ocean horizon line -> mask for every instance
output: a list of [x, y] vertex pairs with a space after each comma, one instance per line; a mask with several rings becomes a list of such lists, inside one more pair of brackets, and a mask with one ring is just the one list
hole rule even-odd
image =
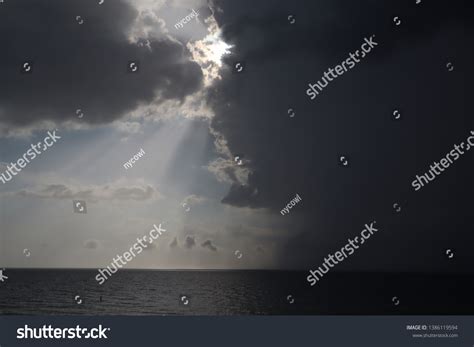
[[[257, 269], [259, 268], [251, 269], [214, 269], [210, 268], [202, 269], [177, 268], [169, 269], [152, 269], [130, 268], [121, 268], [120, 271], [139, 271], [162, 272], [308, 272], [310, 269]], [[341, 271], [333, 271], [334, 274], [359, 274], [357, 275], [366, 274], [398, 274], [427, 275], [450, 276], [469, 275], [473, 275], [474, 272], [459, 271], [455, 272], [413, 271], [394, 271], [396, 270], [388, 271], [372, 270], [352, 271], [343, 270]], [[58, 271], [62, 270], [73, 271], [97, 271], [103, 268], [73, 268], [51, 267], [10, 267], [0, 266], [0, 268], [6, 269], [7, 271], [16, 270], [49, 270]]]

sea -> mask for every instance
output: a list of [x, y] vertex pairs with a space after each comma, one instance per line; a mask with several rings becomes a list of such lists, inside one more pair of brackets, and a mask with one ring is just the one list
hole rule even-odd
[[6, 269], [3, 274], [9, 278], [0, 283], [0, 314], [9, 315], [229, 315], [379, 315], [474, 314], [474, 275], [452, 274], [386, 273], [329, 273], [312, 287], [306, 280], [307, 271], [213, 271], [203, 270], [197, 271], [175, 270], [171, 271], [137, 270], [120, 270], [101, 285], [94, 279], [98, 270]]

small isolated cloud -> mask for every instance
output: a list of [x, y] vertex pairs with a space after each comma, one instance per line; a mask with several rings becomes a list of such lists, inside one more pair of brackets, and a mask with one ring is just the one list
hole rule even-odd
[[147, 243], [144, 244], [148, 247], [144, 247], [144, 249], [143, 247], [144, 251], [153, 251], [151, 250], [156, 249], [156, 245], [155, 243], [151, 243], [151, 244], [147, 242]]
[[190, 249], [196, 245], [195, 238], [193, 236], [187, 235], [185, 241], [185, 247], [189, 249]]
[[52, 198], [50, 199], [77, 199], [90, 201], [94, 202], [102, 200], [131, 201], [129, 200], [141, 201], [150, 200], [158, 196], [158, 192], [153, 186], [146, 184], [136, 184], [114, 183], [113, 184], [101, 185], [77, 186], [62, 184], [47, 184], [37, 188], [31, 189], [25, 189], [8, 194], [21, 197]]
[[206, 198], [192, 194], [184, 198], [182, 204], [186, 204], [190, 206], [196, 205], [201, 203], [205, 201], [206, 199]]
[[100, 244], [100, 242], [98, 240], [90, 239], [84, 242], [83, 246], [88, 249], [95, 249], [99, 248]]
[[174, 237], [173, 241], [169, 244], [170, 249], [171, 248], [175, 248], [179, 246], [178, 245], [177, 237]]
[[207, 240], [201, 244], [201, 247], [205, 248], [209, 248], [208, 249], [213, 251], [217, 251], [217, 247], [214, 245], [213, 245], [211, 240]]

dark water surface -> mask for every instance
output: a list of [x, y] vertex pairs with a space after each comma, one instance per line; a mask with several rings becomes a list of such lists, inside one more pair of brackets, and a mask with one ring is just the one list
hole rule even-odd
[[[133, 270], [118, 271], [101, 286], [95, 281], [96, 270], [8, 270], [4, 271], [8, 279], [0, 285], [0, 314], [38, 314], [143, 315], [244, 315], [371, 314], [474, 314], [474, 276], [413, 274], [353, 273], [329, 273], [312, 288], [306, 281], [307, 272], [289, 271], [165, 271]], [[76, 295], [80, 296], [81, 304], [75, 301]]]

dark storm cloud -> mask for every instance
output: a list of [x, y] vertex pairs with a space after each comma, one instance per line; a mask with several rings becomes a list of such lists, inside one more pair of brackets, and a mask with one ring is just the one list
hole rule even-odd
[[[227, 0], [221, 1], [215, 1], [223, 10], [215, 13], [219, 23], [223, 28], [223, 36], [225, 41], [236, 46], [236, 55], [252, 62], [270, 60], [287, 55], [291, 56], [295, 52], [314, 53], [331, 59], [347, 52], [347, 45], [359, 41], [361, 37], [377, 32], [384, 35], [385, 48], [388, 52], [392, 50], [401, 36], [416, 41], [422, 37], [434, 35], [444, 25], [456, 24], [459, 19], [469, 22], [473, 16], [472, 11], [474, 4], [468, 0], [451, 1], [448, 7], [444, 1], [431, 1], [418, 6], [411, 0], [390, 0], [384, 1], [372, 0], [356, 1], [334, 0], [312, 1], [307, 0], [262, 2], [256, 3], [250, 0], [245, 0], [238, 3]], [[399, 17], [403, 24], [393, 31], [395, 15]], [[293, 16], [296, 22], [290, 26], [288, 19], [289, 14]]]
[[201, 247], [206, 248], [207, 248], [212, 251], [217, 251], [217, 247], [214, 245], [213, 244], [211, 240], [208, 240], [204, 241], [201, 245]]
[[[50, 0], [45, 2], [37, 1], [10, 1], [2, 5], [0, 13], [0, 46], [2, 50], [0, 57], [0, 75], [2, 79], [0, 90], [0, 121], [8, 124], [23, 125], [46, 119], [57, 120], [75, 119], [75, 109], [81, 109], [85, 115], [81, 121], [96, 123], [110, 122], [136, 107], [139, 102], [150, 103], [158, 92], [163, 99], [182, 99], [200, 87], [202, 80], [202, 73], [198, 65], [189, 61], [189, 55], [181, 45], [168, 39], [156, 40], [150, 39], [152, 52], [147, 47], [127, 42], [126, 35], [137, 15], [137, 11], [123, 1], [107, 1], [99, 6], [96, 1], [74, 1]], [[23, 61], [33, 61], [33, 74], [20, 74], [20, 66]], [[128, 61], [139, 61], [139, 72], [135, 74], [126, 72]], [[81, 26], [75, 19], [80, 15], [84, 22]]]
[[[234, 185], [222, 202], [238, 206], [266, 207], [270, 206], [279, 209], [285, 197], [295, 193], [291, 184], [274, 189], [275, 185], [291, 180], [306, 186], [314, 177], [309, 168], [313, 167], [310, 156], [315, 147], [323, 145], [329, 136], [336, 137], [340, 134], [321, 128], [323, 138], [316, 132], [310, 132], [317, 124], [318, 119], [338, 107], [340, 112], [355, 112], [334, 95], [352, 93], [358, 97], [347, 98], [347, 101], [370, 105], [374, 103], [373, 96], [355, 86], [366, 83], [372, 76], [356, 75], [357, 70], [384, 63], [393, 51], [411, 49], [413, 44], [428, 41], [444, 27], [465, 25], [473, 14], [465, 9], [474, 6], [466, 1], [458, 1], [446, 6], [440, 2], [427, 4], [417, 8], [413, 2], [390, 1], [386, 2], [367, 1], [363, 2], [331, 1], [262, 2], [257, 4], [246, 2], [237, 4], [231, 1], [219, 1], [219, 5], [224, 11], [217, 13], [218, 22], [223, 26], [223, 38], [234, 45], [232, 57], [227, 59], [228, 63], [241, 60], [247, 62], [246, 71], [241, 75], [229, 73], [210, 93], [210, 98], [217, 115], [213, 121], [213, 128], [224, 134], [233, 153], [244, 153], [251, 162], [247, 165], [255, 172], [249, 176], [250, 186]], [[305, 92], [308, 83], [317, 81], [325, 70], [339, 63], [352, 51], [358, 48], [372, 34], [376, 34], [376, 41], [380, 43], [371, 57], [352, 70], [340, 78], [327, 88], [316, 101], [309, 102]], [[344, 125], [339, 124], [340, 120], [332, 128], [351, 128], [361, 122], [351, 115]], [[394, 24], [392, 18], [399, 14], [404, 24], [398, 28]], [[289, 13], [297, 17], [295, 25], [290, 25], [286, 19]], [[296, 110], [296, 118], [289, 120], [287, 110], [291, 107]], [[395, 81], [387, 81], [385, 88], [389, 94]], [[399, 77], [400, 84], [413, 82]], [[340, 89], [331, 95], [327, 96], [331, 89]], [[254, 194], [254, 187], [259, 188], [259, 194]], [[353, 133], [352, 138], [364, 135]], [[444, 55], [439, 64], [445, 64]], [[280, 155], [291, 152], [291, 156]], [[302, 175], [305, 181], [298, 180]], [[416, 64], [412, 68], [416, 73]]]
[[[474, 76], [472, 65], [472, 3], [465, 1], [444, 2], [432, 1], [416, 5], [414, 1], [300, 1], [244, 2], [218, 1], [223, 11], [216, 13], [225, 41], [234, 45], [232, 55], [226, 62], [244, 61], [246, 65], [242, 74], [223, 71], [223, 79], [209, 92], [209, 100], [216, 114], [211, 127], [224, 136], [232, 153], [245, 155], [247, 167], [252, 171], [248, 185], [234, 184], [222, 202], [235, 206], [268, 207], [277, 213], [297, 194], [307, 197], [300, 206], [282, 219], [282, 223], [300, 217], [304, 224], [292, 228], [292, 237], [282, 255], [284, 266], [308, 266], [326, 255], [320, 249], [333, 250], [372, 218], [382, 211], [390, 213], [393, 202], [412, 198], [410, 184], [414, 176], [468, 131], [473, 108], [469, 95], [469, 82]], [[372, 34], [379, 44], [364, 61], [329, 84], [313, 102], [305, 93], [308, 83], [315, 83], [327, 69], [339, 64]], [[464, 220], [469, 214], [466, 193], [456, 187], [458, 206], [445, 210], [435, 192], [422, 192], [430, 197], [419, 204], [418, 216], [413, 215], [405, 221], [414, 234], [416, 226], [427, 231], [429, 222], [423, 221], [422, 216], [444, 209], [446, 219]], [[460, 187], [472, 184], [467, 180], [469, 166], [465, 165], [456, 173]], [[397, 259], [407, 265], [418, 256], [414, 244], [404, 246], [410, 255], [404, 260]], [[404, 115], [399, 123], [391, 120], [391, 113], [398, 107]], [[445, 64], [452, 59], [460, 71], [449, 75]], [[344, 168], [337, 163], [342, 153], [350, 158], [350, 167]], [[379, 236], [372, 249], [384, 249], [386, 240]], [[366, 262], [379, 251], [366, 251]], [[292, 107], [297, 115], [291, 119], [286, 112]], [[397, 27], [393, 21], [394, 16], [400, 16], [401, 25]], [[291, 13], [297, 21], [292, 26], [287, 19]], [[398, 247], [391, 247], [394, 257], [401, 246], [398, 239]], [[425, 205], [427, 201], [437, 201], [438, 205]]]

